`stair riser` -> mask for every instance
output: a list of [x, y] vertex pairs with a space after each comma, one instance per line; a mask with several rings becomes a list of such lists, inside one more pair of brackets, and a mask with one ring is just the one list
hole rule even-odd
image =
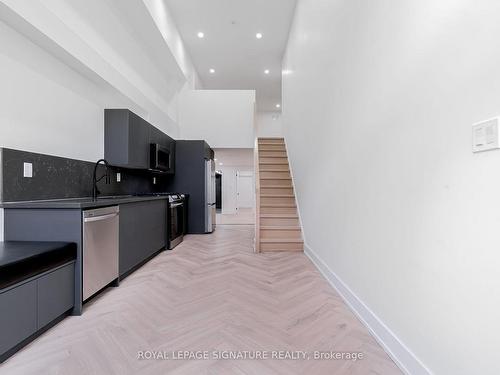
[[295, 199], [290, 197], [262, 197], [261, 195], [260, 202], [262, 204], [295, 204]]
[[299, 220], [295, 218], [260, 218], [260, 225], [263, 226], [298, 226], [299, 224]]
[[303, 250], [303, 244], [301, 243], [261, 243], [260, 246], [260, 250], [263, 252], [291, 252], [289, 251], [298, 252], [302, 252]]
[[261, 178], [290, 178], [290, 172], [272, 172], [260, 171], [259, 175], [260, 175]]
[[278, 158], [282, 157], [283, 158], [287, 158], [287, 156], [286, 152], [280, 151], [260, 151], [259, 153], [259, 157], [264, 158], [266, 157], [271, 158]]
[[261, 191], [260, 189], [261, 194], [293, 194], [293, 189], [291, 188], [266, 188], [261, 187]]
[[265, 188], [267, 186], [278, 186], [288, 188], [292, 188], [292, 185], [291, 180], [260, 180], [260, 184], [261, 188]]
[[264, 144], [258, 146], [258, 150], [259, 152], [264, 151], [279, 151], [286, 152], [286, 149], [284, 145], [274, 144]]
[[272, 165], [278, 165], [276, 164], [284, 165], [288, 165], [288, 159], [282, 158], [260, 158], [259, 165], [259, 166], [271, 164]]
[[260, 213], [265, 214], [296, 214], [296, 208], [294, 207], [261, 207], [260, 209]]
[[267, 171], [274, 171], [278, 170], [281, 171], [289, 172], [289, 168], [288, 164], [261, 164], [259, 167], [260, 172]]
[[301, 231], [299, 230], [269, 230], [263, 229], [261, 230], [260, 231], [260, 238], [263, 239], [281, 239], [285, 238], [290, 239], [301, 239]]

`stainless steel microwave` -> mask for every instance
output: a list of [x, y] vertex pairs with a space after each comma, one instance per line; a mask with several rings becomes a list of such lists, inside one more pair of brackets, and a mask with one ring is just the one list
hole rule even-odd
[[171, 170], [171, 155], [169, 149], [153, 142], [150, 146], [150, 168], [154, 170], [163, 171], [167, 172]]

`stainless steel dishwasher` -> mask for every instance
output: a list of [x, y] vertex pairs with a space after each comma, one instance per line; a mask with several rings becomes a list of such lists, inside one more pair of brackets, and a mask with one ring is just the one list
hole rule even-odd
[[119, 207], [116, 206], [83, 211], [83, 299], [84, 301], [113, 281], [117, 279], [119, 275]]

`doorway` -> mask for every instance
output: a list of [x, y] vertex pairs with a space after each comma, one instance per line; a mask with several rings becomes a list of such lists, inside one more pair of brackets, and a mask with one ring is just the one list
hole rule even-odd
[[216, 221], [218, 225], [250, 225], [255, 223], [255, 197], [254, 174], [254, 149], [226, 149], [216, 148], [215, 150], [216, 174]]
[[216, 213], [220, 213], [222, 209], [222, 172], [218, 171], [216, 171], [216, 187], [215, 185], [216, 191]]
[[254, 173], [251, 171], [237, 171], [237, 179], [236, 183], [237, 187], [237, 210], [254, 207], [254, 178], [253, 180]]

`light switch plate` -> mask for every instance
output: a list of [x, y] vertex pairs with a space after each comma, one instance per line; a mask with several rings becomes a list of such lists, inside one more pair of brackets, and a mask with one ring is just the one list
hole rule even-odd
[[116, 180], [117, 182], [121, 182], [121, 174], [122, 173], [118, 172], [116, 174]]
[[33, 176], [33, 168], [32, 163], [24, 162], [23, 165], [23, 176], [27, 178], [32, 178]]
[[473, 142], [472, 149], [474, 153], [479, 152], [491, 150], [500, 148], [499, 128], [500, 118], [496, 118], [474, 124], [472, 128], [472, 134]]
[[156, 184], [156, 177], [153, 177], [153, 184]]

